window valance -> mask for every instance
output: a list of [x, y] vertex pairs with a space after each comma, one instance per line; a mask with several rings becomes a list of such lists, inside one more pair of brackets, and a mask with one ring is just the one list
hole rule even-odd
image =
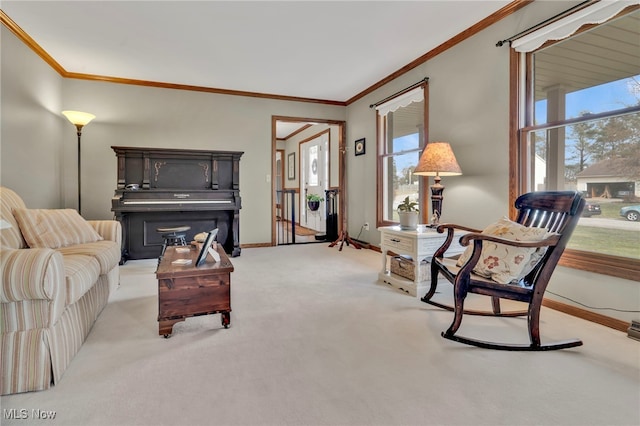
[[390, 112], [394, 112], [400, 108], [405, 107], [409, 105], [414, 102], [421, 102], [424, 98], [424, 90], [422, 86], [419, 86], [396, 97], [388, 101], [376, 106], [376, 109], [380, 115], [384, 117]]
[[553, 40], [560, 40], [570, 36], [585, 24], [599, 24], [605, 22], [613, 17], [627, 7], [633, 5], [640, 4], [640, 0], [602, 0], [537, 30], [512, 41], [511, 45], [516, 51], [525, 53], [530, 52], [538, 48], [548, 41]]

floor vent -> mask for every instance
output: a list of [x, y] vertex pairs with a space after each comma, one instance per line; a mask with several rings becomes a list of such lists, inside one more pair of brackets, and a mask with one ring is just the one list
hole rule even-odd
[[640, 321], [633, 320], [631, 323], [630, 327], [628, 329], [628, 337], [635, 339], [640, 341]]

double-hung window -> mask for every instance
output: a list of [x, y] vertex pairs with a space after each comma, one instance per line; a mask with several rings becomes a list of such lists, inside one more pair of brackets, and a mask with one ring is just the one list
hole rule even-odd
[[[587, 198], [587, 206], [567, 248], [562, 264], [601, 273], [637, 280], [640, 275], [640, 222], [635, 222], [635, 216], [623, 213], [636, 206], [640, 210], [640, 38], [638, 34], [639, 11], [603, 10], [609, 2], [596, 3], [598, 16], [591, 21], [589, 8], [581, 10], [573, 19], [574, 28], [567, 29], [561, 20], [512, 43], [519, 67], [523, 114], [518, 136], [517, 163], [518, 188], [514, 188], [514, 193], [542, 190], [579, 190]], [[604, 20], [603, 13], [611, 15]]]
[[[376, 106], [377, 122], [377, 147], [378, 161], [377, 176], [378, 182], [377, 225], [391, 225], [399, 222], [397, 207], [406, 197], [417, 202], [419, 206], [423, 205], [424, 192], [421, 177], [413, 174], [425, 144], [426, 136], [426, 102], [427, 85], [426, 81], [418, 86], [404, 92]], [[421, 216], [423, 220], [427, 212], [421, 211]]]

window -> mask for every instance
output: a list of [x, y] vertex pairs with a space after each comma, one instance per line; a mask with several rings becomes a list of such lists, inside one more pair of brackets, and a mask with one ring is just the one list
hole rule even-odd
[[640, 205], [640, 41], [637, 24], [640, 12], [636, 10], [536, 50], [523, 53], [521, 82], [531, 81], [525, 89], [524, 116], [526, 122], [520, 127], [518, 172], [520, 192], [536, 190], [579, 190], [587, 197], [587, 206], [567, 248], [562, 264], [601, 273], [637, 280], [640, 267], [640, 224], [633, 222], [635, 215], [625, 215], [623, 208]]
[[[407, 91], [383, 103], [376, 106], [378, 130], [378, 204], [377, 221], [378, 225], [388, 225], [399, 222], [397, 207], [407, 196], [413, 201], [417, 201], [419, 206], [424, 205], [423, 200], [422, 177], [414, 175], [413, 171], [419, 162], [420, 155], [425, 144], [426, 88], [426, 81], [419, 86]], [[426, 216], [426, 212], [421, 210], [422, 219]]]

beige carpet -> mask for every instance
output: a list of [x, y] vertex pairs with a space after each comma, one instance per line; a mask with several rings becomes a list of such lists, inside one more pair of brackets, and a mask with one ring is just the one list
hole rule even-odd
[[[569, 350], [544, 353], [517, 353], [490, 351], [466, 346], [440, 338], [452, 315], [376, 281], [381, 262], [379, 253], [345, 247], [341, 252], [324, 244], [309, 245], [246, 249], [233, 262], [231, 328], [222, 329], [219, 315], [192, 318], [176, 325], [170, 340], [158, 336], [155, 260], [131, 261], [122, 267], [122, 284], [95, 324], [90, 336], [57, 386], [46, 391], [2, 397], [3, 425], [492, 425], [640, 425], [640, 342], [626, 338], [626, 334], [543, 308], [541, 329], [543, 341], [581, 337], [585, 346]], [[460, 331], [467, 334], [523, 342], [527, 339], [524, 319], [466, 318]], [[55, 411], [55, 420], [35, 420], [32, 409]], [[8, 411], [26, 409], [27, 420], [7, 420]], [[449, 298], [450, 285], [441, 286], [441, 300]]]

